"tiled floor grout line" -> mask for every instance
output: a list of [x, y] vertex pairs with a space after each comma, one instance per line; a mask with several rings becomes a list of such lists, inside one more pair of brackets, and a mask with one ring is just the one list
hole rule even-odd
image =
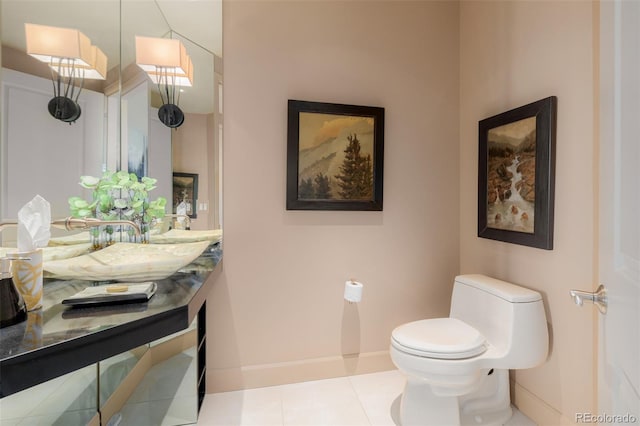
[[[360, 379], [356, 376], [350, 376], [346, 377], [348, 381], [339, 386], [312, 386], [292, 389], [284, 385], [279, 386], [277, 395], [273, 394], [259, 395], [251, 394], [251, 390], [244, 390], [242, 396], [248, 392], [252, 395], [250, 404], [241, 406], [239, 410], [233, 409], [231, 413], [236, 420], [229, 420], [222, 405], [218, 407], [222, 415], [219, 419], [227, 418], [225, 425], [236, 424], [248, 424], [253, 421], [254, 426], [262, 425], [267, 426], [292, 426], [296, 424], [317, 424], [319, 415], [333, 419], [331, 424], [338, 424], [341, 418], [345, 425], [351, 423], [372, 426], [388, 425], [393, 426], [398, 420], [398, 398], [401, 394], [398, 379], [392, 374], [374, 379]], [[343, 404], [336, 402], [340, 407], [334, 407], [333, 402], [327, 403], [320, 390], [324, 392], [344, 392], [344, 400], [352, 401], [346, 415], [340, 411]], [[514, 415], [507, 425], [512, 426], [534, 426], [534, 423], [524, 416], [514, 406]], [[271, 404], [278, 403], [279, 407], [271, 405], [270, 413], [265, 416], [260, 411], [264, 400]], [[322, 403], [320, 412], [313, 403], [306, 404], [307, 399], [314, 401], [319, 398]], [[351, 396], [347, 394], [347, 388], [354, 392], [359, 404], [354, 404]], [[209, 424], [220, 424], [215, 419], [213, 415]], [[306, 396], [300, 395], [301, 391], [308, 391]], [[229, 402], [233, 406], [234, 397]], [[285, 398], [288, 403], [285, 411]], [[310, 410], [304, 411], [308, 405]], [[201, 421], [202, 426], [207, 426]], [[279, 419], [275, 416], [279, 413]], [[393, 388], [393, 392], [388, 391]], [[358, 412], [363, 412], [364, 416]], [[321, 410], [330, 410], [325, 412]]]
[[279, 394], [281, 415], [281, 425], [284, 426], [285, 424], [285, 417], [284, 408], [283, 393], [282, 388], [278, 389], [280, 390]]
[[373, 424], [368, 412], [367, 411], [364, 405], [360, 395], [355, 387], [353, 381], [350, 376], [347, 376], [350, 385], [356, 396], [360, 406], [362, 409], [365, 415], [370, 426], [374, 425]]

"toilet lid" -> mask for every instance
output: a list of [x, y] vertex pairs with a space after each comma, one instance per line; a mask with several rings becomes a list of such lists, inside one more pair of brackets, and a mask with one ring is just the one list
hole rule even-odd
[[476, 329], [462, 321], [455, 318], [438, 318], [411, 322], [398, 327], [392, 332], [392, 343], [398, 349], [407, 353], [419, 356], [442, 359], [461, 359], [476, 356], [486, 351], [486, 341], [483, 335]]

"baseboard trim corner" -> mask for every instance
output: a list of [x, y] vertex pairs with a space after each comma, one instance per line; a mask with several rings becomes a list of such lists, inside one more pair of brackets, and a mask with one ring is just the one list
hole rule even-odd
[[528, 417], [539, 426], [559, 426], [572, 425], [576, 424], [561, 413], [534, 394], [516, 382], [512, 384], [512, 402], [518, 410]]

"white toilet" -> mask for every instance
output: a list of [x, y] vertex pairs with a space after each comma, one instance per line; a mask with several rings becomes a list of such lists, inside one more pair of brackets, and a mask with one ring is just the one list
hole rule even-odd
[[399, 326], [392, 333], [390, 353], [394, 364], [408, 377], [401, 401], [400, 418], [402, 426], [417, 425], [503, 425], [511, 416], [508, 370], [534, 367], [544, 362], [548, 352], [548, 333], [542, 296], [534, 291], [482, 275], [462, 275], [455, 278], [449, 317], [416, 321]]

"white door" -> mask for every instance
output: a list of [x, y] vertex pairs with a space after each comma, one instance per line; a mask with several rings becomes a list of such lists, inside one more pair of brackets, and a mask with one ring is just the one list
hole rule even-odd
[[617, 1], [601, 2], [600, 95], [600, 188], [599, 277], [607, 292], [608, 305], [607, 314], [599, 314], [598, 362], [598, 419], [602, 424], [640, 423], [640, 1]]

